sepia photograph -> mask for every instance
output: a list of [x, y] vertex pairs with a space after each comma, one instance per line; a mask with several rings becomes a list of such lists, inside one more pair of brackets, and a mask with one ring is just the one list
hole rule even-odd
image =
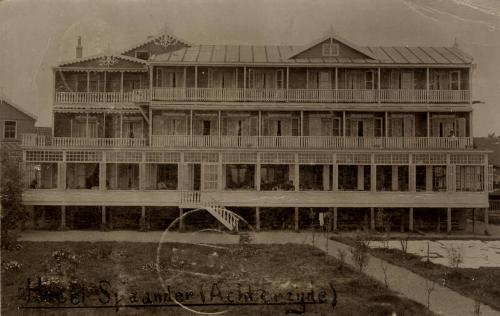
[[0, 314], [27, 316], [187, 315], [490, 316], [500, 316], [500, 0], [0, 0], [0, 167], [1, 263]]

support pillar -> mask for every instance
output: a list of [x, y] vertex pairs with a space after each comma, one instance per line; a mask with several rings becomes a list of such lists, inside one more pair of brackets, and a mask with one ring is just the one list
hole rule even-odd
[[255, 186], [257, 191], [260, 191], [261, 179], [261, 166], [259, 162], [258, 161], [256, 165], [255, 180]]
[[409, 211], [409, 231], [412, 232], [413, 232], [414, 228], [414, 219], [413, 208], [410, 208]]
[[375, 192], [376, 190], [376, 185], [377, 181], [376, 176], [376, 165], [372, 164], [370, 167], [370, 190], [371, 192]]
[[391, 180], [391, 190], [393, 191], [397, 191], [399, 190], [398, 175], [398, 167], [397, 165], [393, 165], [392, 167]]
[[426, 191], [432, 191], [432, 166], [426, 166]]
[[63, 205], [61, 207], [61, 217], [60, 230], [66, 230], [66, 207], [67, 206]]
[[333, 210], [333, 230], [336, 231], [337, 231], [337, 223], [338, 211], [337, 207], [334, 207]]
[[450, 233], [452, 229], [451, 216], [451, 208], [447, 208], [447, 233]]
[[409, 167], [409, 191], [412, 192], [416, 192], [416, 165], [410, 164]]
[[[298, 163], [297, 163], [293, 165], [294, 169], [294, 183], [295, 191], [299, 191], [300, 189], [300, 167]], [[297, 159], [296, 161], [298, 161]]]
[[255, 225], [256, 227], [256, 231], [260, 231], [260, 207], [256, 207], [256, 211], [255, 216], [256, 223]]
[[370, 228], [373, 232], [375, 229], [375, 210], [372, 206], [372, 208], [370, 208]]
[[100, 162], [99, 165], [99, 190], [106, 190], [107, 186], [107, 181], [106, 177], [107, 177], [106, 163], [104, 162]]
[[489, 208], [485, 208], [484, 211], [484, 233], [485, 235], [489, 235]]
[[146, 188], [146, 164], [144, 163], [140, 163], [139, 166], [139, 190], [145, 190]]
[[331, 167], [333, 167], [332, 178], [332, 190], [333, 192], [337, 192], [338, 190], [338, 164], [335, 164]]
[[59, 162], [57, 163], [58, 175], [58, 188], [59, 190], [63, 190], [66, 189], [66, 174], [67, 166], [66, 162]]
[[299, 209], [300, 208], [296, 207], [295, 206], [294, 215], [295, 231], [298, 232], [299, 230]]
[[106, 230], [106, 206], [101, 206], [101, 230]]
[[357, 168], [357, 189], [360, 191], [364, 191], [364, 165], [358, 165]]

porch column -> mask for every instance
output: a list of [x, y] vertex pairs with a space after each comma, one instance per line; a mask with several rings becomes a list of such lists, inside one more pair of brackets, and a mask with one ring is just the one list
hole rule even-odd
[[304, 115], [303, 111], [300, 111], [300, 136], [303, 137], [304, 135]]
[[99, 165], [99, 190], [106, 190], [107, 186], [107, 166], [105, 162], [100, 162]]
[[409, 162], [408, 179], [409, 183], [408, 184], [409, 192], [415, 192], [416, 190], [416, 166], [414, 163], [413, 159], [414, 159], [413, 155], [409, 155]]
[[426, 166], [426, 191], [432, 191], [432, 186], [433, 188], [432, 181], [432, 166]]
[[124, 73], [122, 70], [120, 73], [120, 99], [123, 100], [123, 94], [124, 78]]
[[447, 208], [447, 233], [450, 233], [452, 229], [451, 216], [451, 208]]
[[182, 232], [183, 232], [185, 228], [184, 225], [184, 218], [182, 217], [184, 213], [184, 212], [183, 208], [179, 208], [179, 231]]
[[333, 230], [336, 231], [337, 229], [337, 223], [338, 211], [337, 207], [334, 207], [333, 210]]
[[376, 167], [378, 167], [374, 164], [373, 163], [370, 167], [370, 191], [372, 192], [376, 192], [376, 185], [377, 181], [376, 177], [377, 173], [376, 172]]
[[58, 188], [59, 190], [63, 190], [66, 189], [66, 172], [67, 166], [66, 162], [59, 162], [57, 163], [58, 181]]
[[89, 138], [89, 115], [90, 114], [86, 113], [86, 138]]
[[63, 205], [61, 207], [61, 221], [59, 229], [61, 230], [65, 230], [66, 228], [66, 207], [67, 206]]
[[153, 136], [152, 137], [153, 119], [153, 113], [151, 107], [149, 107], [149, 146], [152, 146], [152, 142]]
[[195, 89], [199, 88], [198, 87], [198, 66], [195, 66], [195, 83], [194, 81]]
[[330, 166], [328, 165], [323, 165], [323, 190], [325, 191], [329, 191], [330, 189]]
[[[381, 103], [381, 69], [379, 66], [377, 69], [377, 75], [378, 73], [377, 80], [377, 87], [378, 99], [378, 103]], [[386, 119], [387, 117], [387, 111], [386, 113]], [[387, 134], [386, 135], [387, 137]]]
[[332, 165], [333, 170], [332, 171], [332, 191], [334, 192], [338, 192], [338, 163], [337, 165], [336, 163]]
[[345, 137], [346, 135], [346, 112], [344, 111], [342, 112], [342, 116], [343, 124], [342, 122], [343, 131], [342, 136]]
[[[247, 68], [245, 65], [243, 68], [244, 75], [243, 82], [243, 99], [246, 100], [246, 96], [247, 78]], [[260, 126], [260, 110], [259, 112], [259, 128]], [[260, 132], [259, 135], [260, 137]]]
[[101, 206], [101, 230], [105, 230], [106, 228], [106, 206]]
[[260, 231], [260, 207], [256, 207], [255, 220], [256, 218], [256, 231]]
[[87, 76], [87, 93], [90, 92], [90, 71], [87, 70], [86, 72]]
[[261, 167], [259, 157], [258, 157], [256, 166], [255, 179], [255, 186], [257, 191], [260, 191], [261, 179]]
[[146, 188], [146, 164], [144, 163], [139, 163], [139, 190], [145, 190]]
[[398, 191], [399, 187], [398, 178], [398, 167], [397, 165], [393, 165], [392, 168], [391, 186], [391, 190], [394, 191]]
[[357, 168], [357, 188], [359, 191], [363, 191], [364, 189], [364, 165], [358, 165]]
[[[338, 102], [338, 69], [339, 68], [335, 67], [335, 88], [334, 86], [335, 90], [335, 100], [333, 101]], [[345, 135], [346, 134], [342, 135], [345, 136]]]
[[430, 132], [430, 112], [427, 112], [427, 137], [430, 137], [431, 133]]
[[430, 103], [430, 72], [429, 68], [426, 68], [426, 91], [427, 103]]
[[218, 114], [218, 124], [217, 122], [218, 126], [218, 145], [221, 146], [222, 129], [221, 122], [221, 112], [219, 109]]
[[147, 231], [146, 218], [146, 208], [145, 206], [141, 206], [141, 211], [140, 226], [140, 230], [143, 231]]
[[120, 138], [123, 138], [123, 115], [124, 114], [120, 113]]
[[484, 208], [484, 231], [485, 235], [489, 235], [489, 208]]
[[300, 189], [300, 166], [298, 163], [298, 159], [296, 159], [296, 163], [292, 166], [294, 166], [294, 183], [295, 191], [299, 191]]
[[413, 208], [409, 208], [409, 231], [412, 232], [413, 232], [414, 228], [414, 219]]
[[154, 98], [153, 80], [154, 76], [153, 78], [154, 71], [153, 73], [154, 68], [152, 66], [149, 71], [149, 83], [150, 99], [147, 101], [153, 100]]
[[299, 232], [299, 208], [297, 207], [295, 207], [294, 212], [294, 217], [295, 231]]
[[186, 83], [187, 79], [186, 81], [187, 73], [187, 67], [185, 66], [183, 70], [183, 88], [186, 89]]
[[193, 110], [190, 110], [190, 134], [192, 137], [193, 133]]
[[388, 138], [389, 136], [389, 121], [388, 112], [385, 112], [385, 120], [384, 124], [385, 128], [385, 137]]
[[309, 68], [306, 68], [306, 89], [309, 89]]
[[371, 207], [370, 210], [370, 228], [373, 232], [375, 229], [375, 211], [373, 207]]
[[258, 111], [258, 136], [261, 137], [262, 135], [262, 116], [261, 111]]
[[286, 99], [287, 103], [289, 99], [289, 79], [290, 69], [288, 66], [286, 69]]

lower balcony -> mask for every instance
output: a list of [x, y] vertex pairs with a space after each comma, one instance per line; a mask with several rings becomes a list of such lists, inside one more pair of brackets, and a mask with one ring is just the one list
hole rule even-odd
[[431, 137], [353, 137], [331, 136], [220, 136], [214, 135], [204, 136], [198, 135], [194, 136], [186, 135], [152, 135], [151, 147], [167, 147], [190, 148], [196, 147], [207, 148], [212, 148], [216, 147], [225, 148], [253, 148], [314, 149], [471, 149], [473, 145], [472, 139], [465, 137], [451, 137], [447, 138]]
[[46, 146], [63, 147], [105, 147], [144, 147], [148, 145], [148, 139], [142, 138], [96, 138], [74, 137], [47, 137], [43, 135], [29, 134], [22, 134], [22, 146], [31, 147], [42, 147]]

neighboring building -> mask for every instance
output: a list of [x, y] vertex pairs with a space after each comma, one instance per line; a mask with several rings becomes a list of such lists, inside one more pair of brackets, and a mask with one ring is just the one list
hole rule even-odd
[[[466, 219], [475, 209], [488, 209], [488, 192], [491, 178], [487, 152], [473, 149], [471, 87], [473, 59], [457, 47], [361, 47], [332, 34], [305, 46], [195, 45], [165, 32], [116, 54], [83, 57], [80, 38], [75, 59], [54, 67], [54, 137], [25, 136], [24, 151], [27, 173], [25, 202], [46, 227], [95, 228], [139, 228], [139, 222], [152, 229], [162, 229], [187, 209], [204, 208], [228, 228], [237, 229], [238, 219], [225, 210], [233, 210], [257, 229], [305, 228], [325, 222], [334, 229], [379, 228], [387, 222], [396, 230], [464, 230]], [[196, 219], [186, 219], [181, 226], [197, 225]]]
[[35, 132], [35, 124], [37, 117], [23, 109], [11, 101], [4, 97], [0, 96], [0, 150], [9, 152], [13, 154], [20, 153], [21, 135], [23, 134]]

